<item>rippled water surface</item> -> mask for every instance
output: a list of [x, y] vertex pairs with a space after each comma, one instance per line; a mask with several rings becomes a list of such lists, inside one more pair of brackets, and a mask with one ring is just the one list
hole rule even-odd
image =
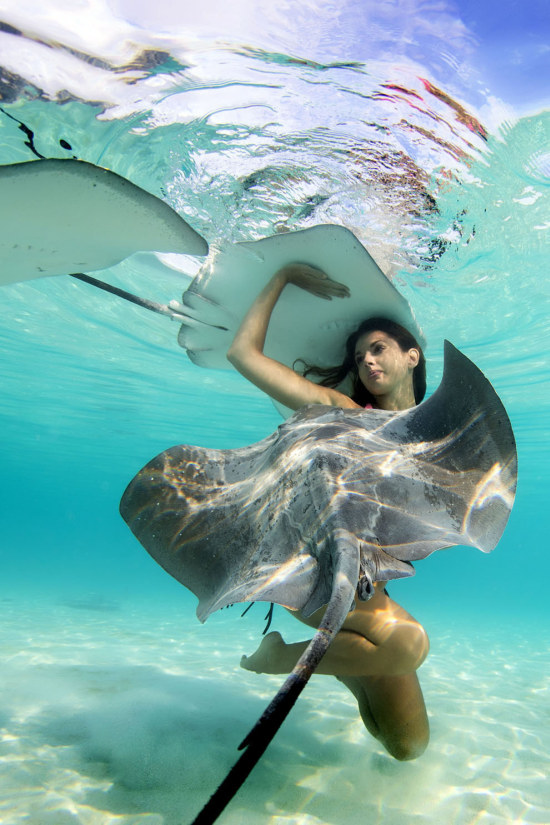
[[[434, 636], [434, 653], [421, 672], [432, 715], [432, 752], [413, 765], [393, 765], [356, 726], [355, 710], [337, 684], [320, 679], [285, 726], [270, 760], [284, 790], [270, 791], [268, 769], [221, 821], [342, 825], [349, 822], [396, 823], [548, 823], [550, 804], [543, 780], [550, 740], [543, 699], [548, 697], [546, 577], [548, 426], [550, 116], [547, 106], [549, 12], [543, 2], [459, 4], [396, 0], [375, 4], [352, 1], [155, 3], [135, 2], [8, 2], [0, 3], [0, 164], [72, 156], [112, 169], [169, 202], [213, 247], [327, 223], [343, 224], [357, 235], [412, 306], [426, 336], [430, 391], [441, 379], [443, 338], [449, 338], [486, 372], [509, 411], [518, 443], [521, 476], [516, 506], [503, 539], [491, 557], [460, 548], [419, 563], [416, 579], [394, 585], [396, 594]], [[214, 787], [217, 760], [233, 762], [232, 749], [277, 685], [238, 671], [239, 654], [253, 646], [263, 620], [244, 630], [237, 612], [207, 631], [194, 624], [194, 600], [151, 563], [117, 517], [118, 500], [129, 479], [152, 455], [178, 442], [225, 448], [250, 443], [272, 432], [281, 419], [268, 401], [231, 371], [200, 370], [177, 345], [177, 324], [68, 278], [59, 277], [1, 286], [2, 583], [10, 698], [27, 682], [19, 701], [4, 702], [2, 758], [10, 768], [2, 815], [6, 823], [177, 823], [189, 820]], [[201, 262], [191, 257], [138, 255], [101, 274], [104, 280], [161, 303], [179, 298]], [[185, 794], [174, 790], [189, 760], [201, 766]], [[182, 736], [160, 746], [155, 731], [181, 726]], [[350, 761], [359, 760], [370, 778], [362, 792]], [[132, 732], [132, 705], [151, 709]], [[229, 696], [233, 719], [213, 710]], [[204, 712], [204, 726], [189, 734], [190, 719]], [[221, 729], [225, 748], [211, 745]], [[407, 790], [396, 806], [397, 787]]]

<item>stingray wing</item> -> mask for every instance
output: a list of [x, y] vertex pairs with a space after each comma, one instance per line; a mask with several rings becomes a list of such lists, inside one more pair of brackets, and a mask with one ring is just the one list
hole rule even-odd
[[172, 252], [205, 255], [208, 250], [207, 244], [168, 204], [115, 173], [83, 161], [67, 159], [47, 159], [0, 166], [0, 257], [2, 261], [0, 284], [74, 272], [99, 270], [111, 266], [138, 251]]
[[296, 478], [285, 473], [277, 459], [280, 454], [279, 432], [257, 444], [236, 450], [219, 451], [183, 446], [175, 447], [160, 454], [143, 469], [129, 485], [121, 500], [121, 514], [139, 540], [160, 565], [199, 598], [197, 614], [202, 622], [215, 610], [238, 601], [272, 601], [297, 609], [306, 603], [316, 577], [317, 561], [312, 554], [302, 526], [291, 519], [291, 501], [296, 495]]
[[[445, 367], [442, 381], [436, 392], [419, 406], [382, 421], [372, 436], [369, 452], [362, 466], [351, 468], [346, 478], [347, 490], [358, 489], [369, 503], [376, 502], [370, 509], [360, 503], [347, 512], [348, 528], [363, 538], [365, 558], [370, 555], [372, 571], [376, 572], [377, 556], [383, 550], [385, 562], [389, 557], [404, 561], [422, 559], [434, 551], [453, 545], [471, 545], [487, 553], [494, 548], [502, 535], [513, 504], [517, 480], [517, 457], [515, 441], [506, 411], [491, 384], [474, 364], [449, 343], [445, 341]], [[387, 570], [377, 578], [391, 578]]]

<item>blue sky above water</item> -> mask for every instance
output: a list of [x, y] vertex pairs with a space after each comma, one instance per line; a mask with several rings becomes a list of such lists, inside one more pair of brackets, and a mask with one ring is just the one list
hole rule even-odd
[[492, 0], [465, 0], [456, 7], [462, 19], [477, 41], [475, 61], [489, 88], [503, 99], [523, 109], [549, 102], [550, 52], [550, 6], [546, 0], [503, 0], [499, 2]]

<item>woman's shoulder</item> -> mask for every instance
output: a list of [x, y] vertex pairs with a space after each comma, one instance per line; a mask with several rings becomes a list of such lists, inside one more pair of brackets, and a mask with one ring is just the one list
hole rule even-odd
[[348, 396], [335, 389], [329, 388], [321, 388], [326, 391], [327, 402], [321, 402], [331, 406], [339, 407], [345, 409], [364, 409]]

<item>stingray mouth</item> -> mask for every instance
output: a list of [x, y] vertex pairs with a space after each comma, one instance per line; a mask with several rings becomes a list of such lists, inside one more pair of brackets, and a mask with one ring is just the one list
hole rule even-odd
[[358, 583], [356, 591], [358, 599], [362, 601], [366, 601], [372, 598], [375, 592], [375, 588], [372, 580], [368, 574], [364, 573], [360, 577]]

